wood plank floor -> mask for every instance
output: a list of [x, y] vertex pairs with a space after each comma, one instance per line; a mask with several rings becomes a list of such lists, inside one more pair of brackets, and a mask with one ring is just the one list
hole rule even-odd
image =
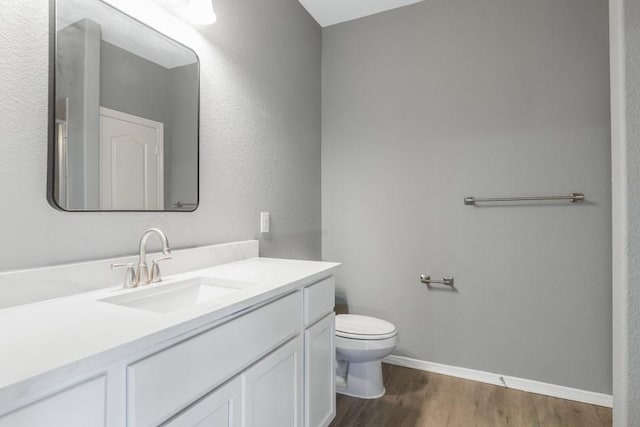
[[611, 409], [555, 398], [427, 372], [383, 364], [383, 375], [387, 393], [382, 398], [370, 400], [357, 399], [341, 395], [337, 396], [337, 415], [329, 427], [492, 427], [505, 426], [528, 427], [599, 427], [612, 425]]

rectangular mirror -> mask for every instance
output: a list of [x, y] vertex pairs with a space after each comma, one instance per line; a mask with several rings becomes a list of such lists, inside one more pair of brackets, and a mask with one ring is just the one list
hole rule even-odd
[[198, 204], [199, 84], [199, 60], [193, 51], [99, 0], [52, 0], [52, 39], [48, 200], [55, 208], [67, 211], [194, 211]]

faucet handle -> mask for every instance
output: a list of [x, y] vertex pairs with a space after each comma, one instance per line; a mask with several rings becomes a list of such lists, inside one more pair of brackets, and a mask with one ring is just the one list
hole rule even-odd
[[123, 288], [131, 288], [136, 287], [136, 274], [134, 268], [134, 263], [111, 263], [111, 269], [122, 268], [126, 268], [125, 279], [124, 277]]
[[171, 255], [163, 257], [162, 257], [152, 260], [152, 265], [151, 272], [150, 283], [161, 282], [162, 280], [161, 274], [160, 271], [159, 262], [167, 260], [172, 259]]

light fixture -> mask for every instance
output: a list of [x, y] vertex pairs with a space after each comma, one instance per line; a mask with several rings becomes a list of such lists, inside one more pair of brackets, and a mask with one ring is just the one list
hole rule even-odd
[[211, 25], [216, 22], [217, 18], [214, 12], [212, 4], [212, 0], [191, 0], [188, 9], [188, 14], [191, 21], [197, 24], [204, 25]]

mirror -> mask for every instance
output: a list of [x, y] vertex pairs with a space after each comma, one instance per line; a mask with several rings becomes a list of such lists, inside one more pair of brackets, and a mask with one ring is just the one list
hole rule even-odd
[[99, 0], [52, 0], [52, 38], [48, 199], [52, 206], [65, 211], [194, 211], [198, 204], [199, 72], [199, 60], [193, 51]]

